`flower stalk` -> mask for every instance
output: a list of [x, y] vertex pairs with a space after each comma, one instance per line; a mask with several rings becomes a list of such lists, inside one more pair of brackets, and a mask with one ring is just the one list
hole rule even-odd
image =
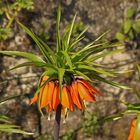
[[53, 137], [54, 135], [54, 140], [59, 140], [60, 124], [61, 122], [61, 113], [62, 105], [60, 104], [57, 108], [55, 116], [54, 127], [54, 134]]

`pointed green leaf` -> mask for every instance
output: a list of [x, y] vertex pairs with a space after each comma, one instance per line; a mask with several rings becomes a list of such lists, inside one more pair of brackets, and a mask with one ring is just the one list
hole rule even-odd
[[31, 53], [24, 52], [18, 51], [0, 51], [0, 53], [7, 55], [11, 55], [20, 56], [25, 58], [34, 62], [44, 62], [41, 58], [36, 55], [35, 55]]
[[1, 105], [8, 101], [16, 98], [22, 96], [29, 95], [27, 94], [19, 94], [21, 95], [16, 95], [5, 97], [0, 100], [0, 105]]
[[116, 45], [110, 44], [104, 43], [106, 44], [101, 45], [103, 46], [96, 47], [93, 49], [90, 48], [88, 51], [85, 51], [79, 54], [79, 56], [77, 56], [74, 58], [73, 58], [72, 62], [82, 61], [80, 62], [87, 60], [93, 55], [99, 53], [108, 48], [118, 47]]
[[132, 89], [126, 86], [121, 85], [118, 83], [110, 81], [98, 75], [94, 75], [96, 76], [94, 78], [98, 79], [98, 80], [113, 86], [118, 87], [124, 89]]
[[88, 59], [88, 61], [93, 61], [102, 57], [104, 57], [108, 55], [116, 54], [117, 53], [124, 52], [125, 49], [118, 49], [116, 50], [108, 51], [104, 53], [94, 56]]
[[77, 75], [82, 77], [86, 80], [92, 82], [92, 81], [88, 76], [81, 72], [77, 70], [75, 70], [75, 72]]
[[53, 63], [52, 57], [51, 59], [49, 52], [48, 54], [48, 50], [46, 50], [46, 48], [39, 42], [41, 41], [37, 39], [39, 38], [31, 31], [25, 26], [21, 23], [18, 21], [17, 22], [24, 30], [35, 42], [43, 55], [45, 58], [49, 63]]
[[68, 49], [68, 51], [71, 51], [73, 49], [74, 50], [73, 46], [77, 44], [86, 37], [84, 36], [80, 37], [79, 39], [75, 40], [72, 41]]
[[103, 74], [110, 76], [115, 77], [115, 75], [113, 73], [105, 71], [101, 69], [97, 69], [97, 68], [86, 65], [79, 65], [76, 67], [80, 70], [85, 69], [90, 71], [94, 71], [98, 73]]
[[0, 131], [2, 129], [15, 128], [19, 128], [19, 126], [8, 124], [1, 124], [0, 127]]
[[94, 66], [99, 67], [105, 68], [104, 67], [104, 66], [95, 62], [94, 62], [89, 59], [88, 60], [80, 62], [74, 63], [77, 64], [82, 64], [91, 66], [96, 67]]
[[73, 68], [73, 65], [71, 61], [71, 59], [67, 52], [66, 51], [62, 53], [64, 54], [64, 55], [68, 65], [72, 71]]
[[95, 40], [94, 42], [100, 41], [99, 40], [110, 32], [110, 30], [109, 30], [107, 31], [102, 34], [96, 39]]
[[60, 35], [61, 37], [60, 32], [60, 23], [61, 13], [61, 9], [60, 2], [62, 1], [58, 0], [58, 7], [57, 16], [56, 29], [57, 33], [56, 38], [57, 45], [56, 43], [57, 47], [57, 50], [56, 48], [57, 52], [60, 51], [61, 47], [61, 40]]
[[70, 49], [79, 42], [83, 39], [86, 38], [82, 35], [87, 31], [88, 27], [87, 27], [74, 39], [73, 39], [70, 45], [70, 48], [68, 49]]
[[[73, 18], [70, 28], [68, 35], [67, 41], [66, 45], [69, 46], [70, 40], [71, 35], [73, 30], [74, 24], [76, 17], [76, 13], [75, 16]], [[68, 48], [67, 47], [67, 49], [68, 49]]]
[[99, 47], [99, 46], [103, 45], [103, 43], [99, 44], [92, 45], [94, 44], [91, 43], [87, 45], [82, 49], [75, 53], [72, 57], [73, 58], [77, 56], [83, 52], [87, 52], [89, 49], [93, 49], [94, 50], [93, 48]]
[[52, 77], [54, 74], [54, 76], [57, 75], [57, 70], [52, 68], [46, 68], [48, 69], [44, 72], [43, 72], [42, 76], [48, 75], [46, 76]]
[[54, 65], [46, 63], [40, 62], [25, 62], [21, 64], [19, 64], [10, 69], [11, 70], [12, 70], [23, 67], [28, 66], [33, 66], [42, 67], [48, 69], [46, 68], [51, 68], [55, 70], [57, 70], [57, 69]]
[[[106, 47], [99, 47], [103, 45], [103, 43], [101, 44], [92, 45], [92, 43], [89, 44], [82, 49], [77, 52], [74, 54], [73, 54], [71, 58], [72, 58], [72, 62], [76, 62], [82, 60], [82, 59], [87, 57], [91, 55], [92, 53], [104, 50]], [[90, 46], [91, 45], [93, 46]]]
[[44, 47], [45, 49], [46, 47], [46, 51], [47, 49], [49, 56], [50, 54], [50, 59], [52, 56], [52, 62], [57, 63], [54, 61], [56, 61], [55, 57], [56, 58], [54, 53], [46, 43], [42, 40], [36, 36], [40, 42]]
[[1, 115], [0, 113], [0, 122], [5, 123], [11, 124], [9, 123], [11, 123], [8, 117], [4, 115]]
[[0, 131], [12, 133], [16, 133], [28, 135], [33, 135], [34, 133], [27, 132], [22, 130], [18, 129], [11, 125], [11, 127], [9, 128], [1, 128], [0, 126]]

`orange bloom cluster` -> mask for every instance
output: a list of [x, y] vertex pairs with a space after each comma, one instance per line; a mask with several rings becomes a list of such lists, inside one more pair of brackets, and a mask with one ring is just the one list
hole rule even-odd
[[[134, 140], [134, 136], [136, 127], [136, 119], [133, 119], [131, 126], [129, 135], [128, 140]], [[140, 140], [140, 132], [139, 134], [139, 140]]]
[[[31, 104], [38, 102], [39, 99], [41, 109], [45, 107], [47, 112], [55, 111], [60, 103], [64, 109], [66, 108], [70, 110], [70, 111], [74, 111], [74, 106], [78, 106], [76, 107], [82, 110], [85, 108], [84, 101], [88, 101], [92, 102], [96, 101], [94, 94], [95, 95], [102, 95], [99, 91], [92, 86], [86, 81], [83, 79], [76, 78], [70, 85], [63, 84], [62, 91], [62, 96], [60, 100], [60, 93], [58, 80], [53, 80], [46, 83], [42, 88], [39, 93], [34, 95], [34, 96], [31, 100]], [[42, 80], [42, 83], [49, 78], [47, 77], [49, 76], [44, 76]]]

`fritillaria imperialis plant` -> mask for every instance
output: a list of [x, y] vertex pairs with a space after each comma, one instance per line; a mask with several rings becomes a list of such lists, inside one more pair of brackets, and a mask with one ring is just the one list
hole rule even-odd
[[106, 51], [107, 48], [111, 48], [116, 47], [116, 44], [110, 44], [107, 42], [100, 43], [100, 39], [105, 35], [102, 35], [92, 42], [88, 43], [87, 45], [81, 46], [79, 42], [84, 39], [84, 34], [87, 30], [87, 27], [80, 33], [75, 36], [73, 35], [73, 31], [75, 26], [76, 14], [74, 17], [70, 25], [66, 29], [65, 33], [61, 36], [60, 29], [60, 18], [61, 14], [60, 5], [60, 0], [58, 3], [58, 12], [56, 26], [57, 31], [56, 36], [56, 49], [53, 51], [49, 46], [30, 30], [25, 26], [17, 20], [17, 22], [24, 30], [35, 42], [42, 53], [43, 57], [40, 57], [34, 54], [28, 52], [10, 51], [0, 51], [0, 53], [8, 55], [14, 55], [23, 57], [27, 59], [28, 61], [24, 63], [18, 65], [11, 69], [14, 69], [25, 66], [30, 66], [32, 65], [37, 67], [41, 67], [44, 71], [40, 78], [38, 88], [34, 96], [31, 100], [31, 104], [37, 102], [39, 110], [43, 115], [42, 111], [43, 107], [49, 113], [56, 111], [55, 123], [54, 138], [56, 140], [59, 138], [59, 134], [61, 114], [61, 110], [63, 109], [66, 115], [69, 110], [72, 111], [76, 108], [83, 110], [85, 109], [85, 101], [95, 102], [95, 95], [102, 95], [91, 83], [97, 80], [119, 87], [124, 88], [118, 84], [107, 80], [104, 76], [111, 76], [113, 77], [117, 74], [113, 71], [108, 71], [103, 69], [103, 66], [97, 63], [96, 60], [107, 55], [123, 51], [122, 49]]

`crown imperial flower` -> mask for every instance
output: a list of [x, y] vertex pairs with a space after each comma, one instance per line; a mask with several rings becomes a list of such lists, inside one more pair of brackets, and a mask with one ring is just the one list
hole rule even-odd
[[[96, 95], [102, 95], [99, 91], [89, 84], [86, 80], [80, 78], [76, 78], [71, 82], [72, 83], [68, 85], [64, 83], [63, 82], [62, 89], [62, 98], [60, 98], [60, 93], [58, 80], [56, 79], [50, 81], [45, 83], [41, 90], [37, 93], [34, 96], [31, 100], [31, 104], [38, 102], [40, 103], [40, 109], [45, 108], [48, 113], [56, 110], [58, 106], [58, 105], [62, 105], [63, 110], [64, 109], [67, 109], [71, 111], [75, 111], [74, 110], [75, 105], [77, 108], [81, 110], [85, 109], [85, 105], [84, 102], [87, 101], [93, 102], [96, 101], [95, 96]], [[47, 76], [43, 76], [43, 77], [40, 84], [41, 85], [45, 82], [43, 81], [47, 81], [49, 77]]]

